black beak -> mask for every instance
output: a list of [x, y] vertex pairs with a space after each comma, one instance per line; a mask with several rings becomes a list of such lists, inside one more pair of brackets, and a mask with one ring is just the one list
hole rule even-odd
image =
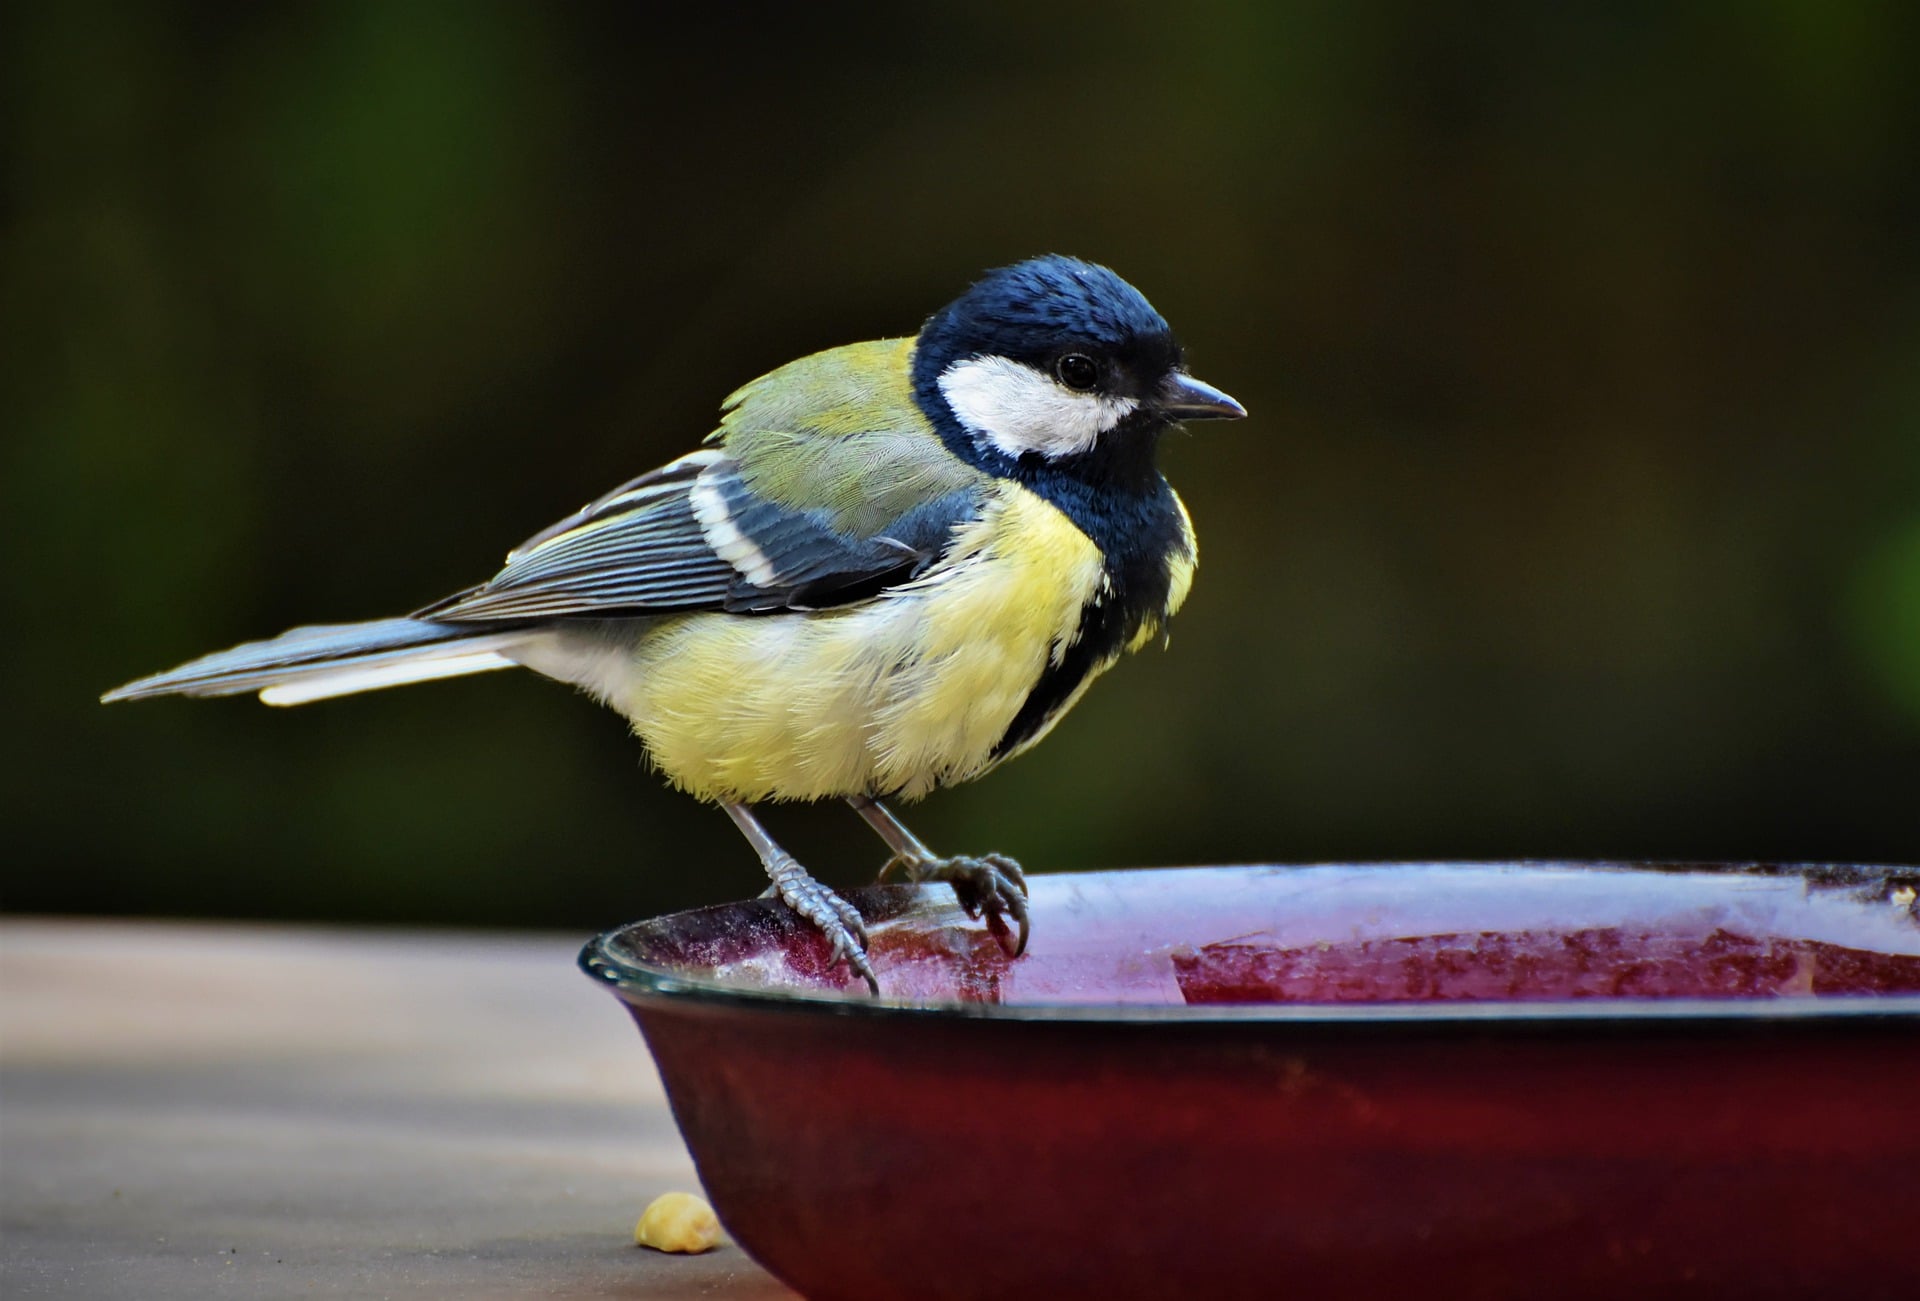
[[1248, 413], [1240, 403], [1222, 391], [1181, 371], [1174, 371], [1168, 375], [1155, 396], [1153, 405], [1171, 420], [1232, 419], [1244, 418]]

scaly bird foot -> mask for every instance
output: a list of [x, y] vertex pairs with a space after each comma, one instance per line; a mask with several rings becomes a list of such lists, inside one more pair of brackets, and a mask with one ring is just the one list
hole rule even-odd
[[879, 995], [878, 981], [867, 955], [868, 934], [862, 916], [851, 904], [813, 877], [795, 860], [787, 856], [782, 861], [767, 865], [772, 882], [771, 890], [787, 907], [822, 933], [831, 944], [829, 967], [843, 962], [865, 981], [872, 995]]
[[890, 860], [880, 873], [882, 880], [897, 869], [912, 883], [943, 881], [952, 885], [960, 905], [971, 919], [985, 915], [1004, 946], [1006, 929], [1003, 917], [1011, 917], [1018, 926], [1017, 941], [1009, 956], [1019, 957], [1027, 946], [1030, 928], [1027, 885], [1024, 871], [1015, 860], [995, 852], [984, 855], [928, 858], [902, 853]]

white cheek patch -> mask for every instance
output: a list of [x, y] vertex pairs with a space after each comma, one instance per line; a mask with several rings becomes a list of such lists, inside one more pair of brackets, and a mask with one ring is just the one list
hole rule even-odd
[[1031, 452], [1054, 458], [1085, 452], [1139, 406], [1135, 400], [1071, 391], [1041, 371], [1004, 357], [973, 357], [953, 363], [941, 375], [937, 384], [956, 416], [967, 429], [1011, 457]]

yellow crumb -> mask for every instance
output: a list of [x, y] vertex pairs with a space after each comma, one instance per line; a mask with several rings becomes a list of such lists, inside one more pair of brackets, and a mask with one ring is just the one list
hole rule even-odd
[[637, 1245], [671, 1253], [702, 1253], [719, 1245], [722, 1236], [718, 1220], [710, 1205], [700, 1197], [684, 1192], [668, 1192], [654, 1199], [645, 1209], [635, 1227], [634, 1238]]

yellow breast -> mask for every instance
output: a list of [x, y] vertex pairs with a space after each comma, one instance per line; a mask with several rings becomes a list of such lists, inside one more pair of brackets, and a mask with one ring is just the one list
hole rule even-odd
[[658, 767], [678, 786], [704, 798], [745, 802], [887, 794], [916, 798], [941, 785], [976, 777], [995, 762], [994, 750], [1047, 665], [1059, 662], [1102, 583], [1102, 556], [1092, 542], [1051, 504], [1004, 480], [980, 518], [961, 533], [943, 561], [916, 580], [866, 603], [818, 612], [751, 617], [705, 612], [663, 621], [641, 637], [628, 675], [608, 700], [630, 718]]

